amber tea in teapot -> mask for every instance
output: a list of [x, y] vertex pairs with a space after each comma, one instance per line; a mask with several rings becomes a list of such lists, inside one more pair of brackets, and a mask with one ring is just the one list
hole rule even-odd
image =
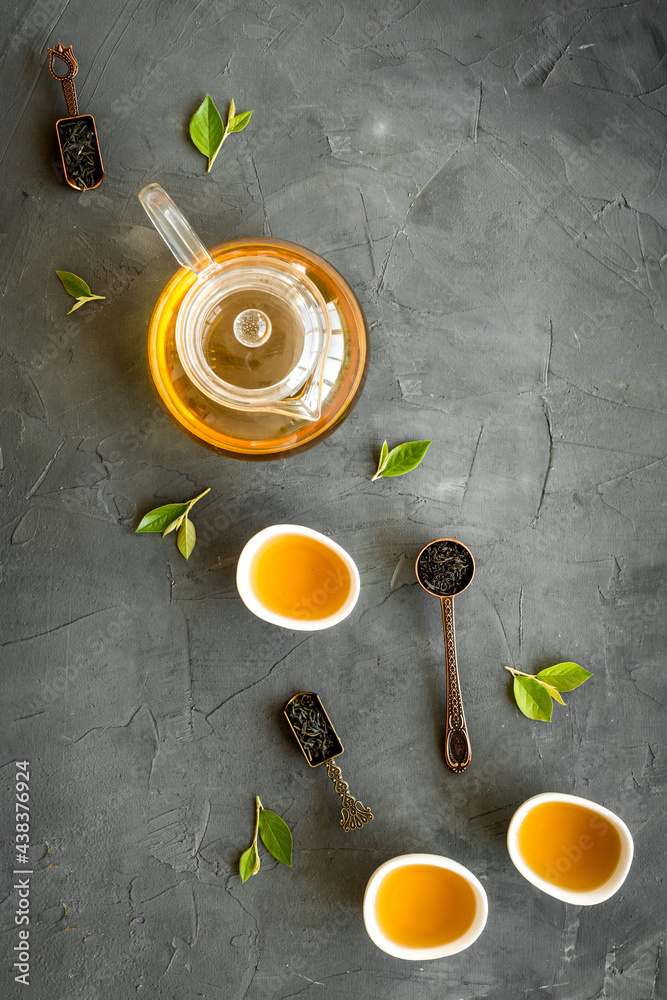
[[351, 409], [363, 386], [368, 358], [367, 328], [359, 304], [345, 280], [324, 260], [305, 248], [276, 239], [238, 240], [216, 246], [209, 253], [162, 187], [152, 183], [139, 194], [142, 205], [182, 267], [167, 285], [157, 303], [148, 329], [148, 366], [161, 402], [178, 425], [198, 442], [222, 453], [245, 458], [272, 458], [313, 444], [336, 428]]

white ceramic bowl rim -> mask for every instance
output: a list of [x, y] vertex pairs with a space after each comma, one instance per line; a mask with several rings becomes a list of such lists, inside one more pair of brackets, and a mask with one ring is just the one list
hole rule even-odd
[[[459, 953], [469, 947], [480, 935], [484, 929], [488, 915], [488, 900], [483, 886], [473, 873], [456, 861], [442, 856], [430, 854], [408, 854], [395, 857], [380, 865], [371, 876], [366, 887], [363, 905], [363, 913], [366, 929], [371, 939], [380, 949], [397, 958], [416, 961], [424, 961], [442, 958]], [[376, 897], [381, 883], [386, 875], [400, 867], [421, 864], [444, 868], [462, 876], [474, 891], [476, 903], [476, 912], [472, 923], [466, 932], [457, 939], [435, 947], [425, 948], [412, 948], [399, 945], [385, 936], [379, 926], [375, 910]]]
[[[298, 524], [279, 524], [264, 528], [249, 539], [242, 551], [237, 564], [236, 581], [238, 592], [246, 607], [258, 617], [270, 623], [294, 630], [305, 631], [317, 631], [331, 627], [346, 618], [356, 605], [360, 591], [360, 579], [358, 570], [354, 561], [344, 548], [327, 536], [313, 529]], [[255, 595], [250, 582], [250, 568], [254, 557], [260, 547], [270, 539], [287, 534], [294, 534], [316, 539], [338, 555], [344, 562], [350, 574], [350, 592], [344, 604], [335, 613], [324, 618], [308, 620], [280, 615], [267, 609]]]
[[[544, 892], [564, 902], [582, 905], [593, 905], [604, 901], [609, 898], [620, 888], [628, 874], [633, 859], [634, 847], [632, 835], [623, 820], [610, 810], [594, 801], [570, 794], [545, 792], [536, 795], [524, 801], [514, 814], [509, 824], [507, 836], [507, 846], [512, 861], [519, 872], [533, 885]], [[546, 802], [567, 802], [579, 805], [589, 809], [609, 821], [618, 832], [621, 842], [621, 854], [615, 871], [603, 885], [594, 890], [570, 890], [559, 887], [545, 880], [535, 873], [526, 863], [519, 849], [518, 842], [518, 831], [521, 824], [531, 809]]]

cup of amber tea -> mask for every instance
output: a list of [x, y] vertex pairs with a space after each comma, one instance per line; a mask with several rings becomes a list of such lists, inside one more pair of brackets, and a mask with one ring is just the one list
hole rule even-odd
[[239, 558], [236, 579], [239, 595], [250, 611], [267, 622], [294, 630], [309, 631], [329, 628], [348, 616], [356, 604], [360, 591], [360, 580], [358, 570], [352, 558], [340, 545], [321, 533], [304, 526], [285, 524], [270, 526], [257, 533], [246, 544]]
[[485, 890], [477, 878], [461, 864], [448, 858], [429, 854], [409, 854], [393, 858], [381, 865], [372, 875], [366, 887], [363, 906], [364, 923], [369, 936], [380, 949], [397, 958], [418, 961], [437, 959], [456, 954], [469, 947], [484, 930], [488, 914], [488, 904]]
[[527, 880], [544, 892], [564, 902], [582, 905], [591, 905], [605, 901], [615, 893], [624, 882], [632, 863], [634, 848], [632, 836], [626, 824], [610, 810], [590, 800], [563, 793], [541, 793], [529, 799], [521, 805], [512, 818], [507, 835], [508, 850], [514, 865]]

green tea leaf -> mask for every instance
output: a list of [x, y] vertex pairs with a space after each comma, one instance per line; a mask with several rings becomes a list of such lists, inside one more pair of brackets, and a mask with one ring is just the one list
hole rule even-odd
[[292, 849], [292, 835], [284, 821], [273, 811], [264, 809], [259, 797], [255, 795], [255, 826], [252, 844], [240, 857], [239, 870], [243, 882], [259, 871], [260, 863], [258, 847], [258, 835], [261, 835], [262, 841], [267, 849], [278, 861], [291, 867]]
[[513, 688], [516, 701], [521, 712], [530, 719], [541, 721], [551, 721], [553, 706], [551, 696], [542, 683], [532, 677], [524, 676], [514, 676]]
[[88, 302], [98, 299], [105, 299], [106, 296], [93, 295], [82, 297], [77, 298], [75, 305], [68, 311], [67, 315], [68, 315], [75, 311]]
[[386, 438], [382, 446], [377, 470], [371, 481], [374, 481], [381, 476], [387, 464], [388, 452], [388, 448]]
[[71, 272], [56, 270], [65, 290], [76, 299], [75, 305], [68, 311], [68, 315], [75, 311], [88, 302], [94, 300], [103, 300], [107, 296], [102, 296], [92, 293], [87, 283], [77, 275]]
[[169, 529], [174, 521], [186, 513], [189, 508], [189, 503], [179, 503], [177, 504], [169, 504], [153, 509], [144, 516], [136, 530], [136, 533], [145, 532], [164, 532]]
[[189, 132], [193, 142], [200, 152], [209, 158], [209, 169], [222, 143], [225, 129], [219, 112], [208, 93], [204, 100], [192, 117], [189, 124]]
[[241, 856], [239, 864], [239, 873], [243, 883], [247, 881], [249, 877], [257, 873], [260, 867], [260, 860], [255, 847], [254, 842]]
[[561, 695], [556, 688], [542, 680], [540, 682], [543, 686], [548, 692], [552, 698], [564, 707], [565, 703]]
[[259, 815], [259, 832], [264, 845], [274, 858], [287, 866], [291, 866], [292, 852], [292, 836], [288, 826], [280, 816], [273, 811], [262, 808]]
[[186, 515], [178, 531], [177, 540], [177, 545], [179, 550], [187, 561], [194, 548], [196, 541], [196, 533], [194, 525]]
[[227, 130], [229, 133], [242, 131], [247, 126], [254, 111], [250, 111], [236, 115], [228, 121]]
[[185, 511], [184, 513], [169, 523], [162, 533], [163, 537], [178, 529], [181, 525], [186, 515]]
[[188, 502], [175, 504], [169, 504], [153, 509], [144, 516], [135, 532], [160, 532], [165, 536], [177, 530], [177, 545], [184, 558], [188, 560], [196, 543], [196, 531], [194, 526], [188, 518], [188, 514], [193, 506], [210, 491], [209, 487]]
[[86, 282], [78, 276], [72, 272], [56, 270], [56, 272], [68, 294], [75, 298], [81, 297], [86, 298], [91, 297], [92, 293], [90, 288]]
[[424, 457], [432, 440], [408, 442], [394, 447], [385, 458], [384, 466], [378, 468], [373, 480], [381, 477], [394, 477], [405, 474], [419, 465]]
[[546, 682], [559, 691], [568, 691], [573, 690], [582, 684], [593, 674], [574, 662], [563, 662], [540, 671], [535, 677]]
[[230, 133], [241, 131], [247, 126], [253, 111], [236, 114], [235, 102], [231, 100], [226, 123], [224, 125], [221, 115], [208, 94], [205, 99], [195, 113], [189, 123], [189, 129], [192, 140], [196, 146], [208, 158], [207, 173], [211, 170], [223, 142]]

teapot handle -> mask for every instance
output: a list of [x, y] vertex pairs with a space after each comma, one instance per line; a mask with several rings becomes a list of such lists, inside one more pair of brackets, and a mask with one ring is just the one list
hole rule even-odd
[[138, 196], [144, 209], [157, 230], [178, 262], [199, 276], [214, 264], [213, 259], [186, 219], [163, 188], [158, 183], [151, 183], [140, 191]]

